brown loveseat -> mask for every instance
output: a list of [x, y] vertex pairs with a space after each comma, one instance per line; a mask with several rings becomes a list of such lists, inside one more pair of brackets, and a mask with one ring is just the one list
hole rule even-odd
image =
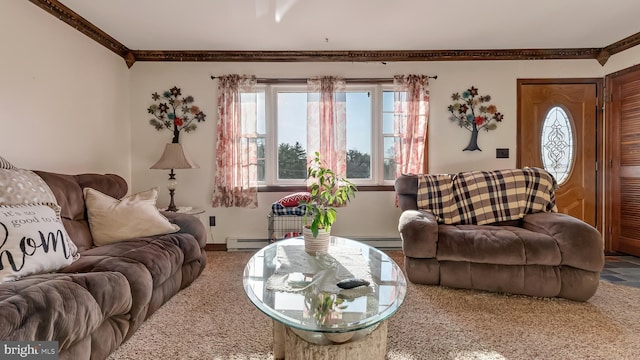
[[127, 184], [121, 176], [92, 174], [68, 175], [37, 171], [38, 175], [49, 185], [62, 209], [61, 214], [65, 228], [81, 254], [80, 258], [69, 266], [56, 273], [28, 276], [17, 281], [0, 284], [0, 341], [59, 341], [59, 359], [104, 359], [137, 330], [143, 321], [180, 290], [188, 286], [199, 276], [206, 264], [205, 252], [206, 234], [204, 226], [196, 217], [175, 213], [162, 213], [181, 228], [177, 233], [150, 237], [136, 238], [94, 248], [83, 198], [83, 188], [90, 187], [117, 199], [127, 194]]
[[[505, 173], [522, 175], [523, 170], [474, 172], [445, 175], [403, 175], [396, 180], [395, 187], [402, 213], [399, 223], [407, 276], [414, 283], [546, 297], [561, 297], [585, 302], [595, 293], [599, 284], [599, 274], [604, 264], [603, 241], [598, 231], [589, 225], [573, 217], [555, 212], [553, 185], [544, 187], [536, 182], [519, 180], [510, 185], [503, 177]], [[546, 202], [525, 211], [482, 212], [480, 204], [495, 209], [501, 197], [519, 192], [525, 184], [528, 188], [515, 204], [531, 198], [531, 188], [540, 191]], [[442, 209], [451, 204], [455, 211], [452, 221], [446, 221]], [[420, 207], [418, 203], [429, 204], [432, 208]], [[479, 218], [488, 222], [481, 225], [476, 223]], [[491, 216], [501, 221], [492, 222]], [[419, 194], [419, 187], [426, 189]], [[493, 188], [485, 183], [493, 183]], [[546, 172], [538, 171], [538, 175]]]

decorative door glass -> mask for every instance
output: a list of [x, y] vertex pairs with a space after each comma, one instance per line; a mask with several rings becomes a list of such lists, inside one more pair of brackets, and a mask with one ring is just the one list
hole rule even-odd
[[567, 113], [560, 106], [554, 106], [547, 112], [542, 129], [541, 148], [541, 157], [544, 168], [554, 176], [558, 184], [562, 184], [568, 177], [573, 166], [575, 149], [573, 125]]

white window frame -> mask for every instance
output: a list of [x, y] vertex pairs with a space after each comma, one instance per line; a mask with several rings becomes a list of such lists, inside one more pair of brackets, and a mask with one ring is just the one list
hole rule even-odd
[[279, 145], [277, 140], [278, 136], [278, 123], [277, 119], [278, 109], [277, 94], [280, 92], [295, 92], [299, 93], [303, 92], [307, 92], [307, 85], [270, 85], [268, 86], [270, 97], [264, 101], [270, 101], [267, 105], [267, 122], [270, 133], [268, 134], [270, 146], [268, 144], [270, 163], [267, 169], [269, 174], [265, 176], [265, 180], [271, 181], [264, 185], [285, 186], [302, 186], [306, 185], [306, 181], [303, 179], [278, 179], [277, 174], [277, 165], [278, 147]]
[[265, 134], [257, 133], [258, 137], [264, 137], [265, 145], [265, 154], [264, 152], [265, 160], [265, 181], [258, 181], [258, 186], [262, 186], [266, 185], [269, 174], [268, 168], [268, 164], [270, 156], [268, 152], [268, 142], [269, 142], [268, 138], [270, 130], [269, 129], [269, 122], [268, 117], [266, 113], [268, 110], [268, 94], [266, 90], [266, 86], [262, 85], [256, 85], [254, 88], [254, 92], [258, 93], [263, 92], [265, 93]]
[[380, 132], [379, 122], [375, 118], [381, 118], [381, 114], [378, 114], [378, 109], [381, 108], [381, 92], [379, 96], [379, 86], [372, 84], [358, 84], [354, 85], [346, 85], [346, 92], [370, 92], [371, 131], [370, 135], [371, 149], [370, 160], [371, 158], [371, 167], [370, 178], [366, 179], [347, 179], [358, 185], [379, 185], [378, 178], [379, 169], [377, 164], [378, 160], [376, 155], [379, 151], [380, 147], [378, 136], [376, 134]]
[[[278, 153], [277, 134], [277, 117], [278, 111], [277, 92], [307, 92], [306, 84], [301, 85], [295, 84], [265, 84], [257, 86], [256, 91], [265, 91], [265, 180], [257, 182], [259, 186], [305, 186], [306, 181], [298, 179], [277, 179], [277, 157]], [[349, 179], [357, 185], [368, 186], [393, 185], [395, 180], [384, 180], [384, 151], [383, 116], [382, 112], [383, 104], [382, 99], [383, 91], [393, 91], [393, 84], [375, 84], [346, 84], [346, 92], [370, 92], [371, 120], [371, 177], [367, 179]]]
[[[378, 111], [377, 111], [379, 118], [377, 122], [379, 126], [378, 135], [379, 139], [378, 140], [380, 148], [380, 153], [378, 157], [379, 162], [378, 167], [380, 173], [379, 175], [380, 185], [394, 185], [395, 180], [385, 180], [384, 177], [384, 136], [389, 134], [387, 133], [383, 133], [383, 92], [395, 92], [393, 84], [385, 85], [387, 84], [379, 86], [380, 90], [379, 99], [380, 102]], [[397, 176], [400, 174], [396, 174], [396, 178]], [[392, 105], [395, 107], [395, 104]]]

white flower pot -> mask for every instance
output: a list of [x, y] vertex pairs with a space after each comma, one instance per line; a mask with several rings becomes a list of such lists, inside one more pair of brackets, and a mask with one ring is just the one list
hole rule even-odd
[[314, 237], [311, 230], [305, 227], [303, 230], [303, 234], [305, 242], [305, 251], [312, 255], [320, 254], [324, 254], [328, 252], [328, 250], [330, 239], [330, 233], [323, 229], [319, 229], [317, 237]]

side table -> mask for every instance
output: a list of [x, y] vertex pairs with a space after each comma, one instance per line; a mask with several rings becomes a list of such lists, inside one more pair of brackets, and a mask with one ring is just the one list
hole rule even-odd
[[[200, 208], [189, 207], [185, 207], [179, 206], [177, 212], [178, 213], [183, 213], [191, 215], [199, 215], [204, 213], [205, 211], [204, 209]], [[166, 211], [166, 208], [159, 208], [159, 210], [164, 211]]]
[[[175, 212], [180, 213], [182, 213], [192, 215], [198, 217], [199, 219], [203, 224], [208, 229], [208, 224], [202, 216], [205, 212], [205, 210], [201, 208], [193, 207], [177, 206], [178, 210]], [[211, 234], [209, 230], [208, 231], [207, 229], [207, 241], [208, 243], [211, 239]], [[161, 211], [166, 211], [166, 208], [157, 208]]]

